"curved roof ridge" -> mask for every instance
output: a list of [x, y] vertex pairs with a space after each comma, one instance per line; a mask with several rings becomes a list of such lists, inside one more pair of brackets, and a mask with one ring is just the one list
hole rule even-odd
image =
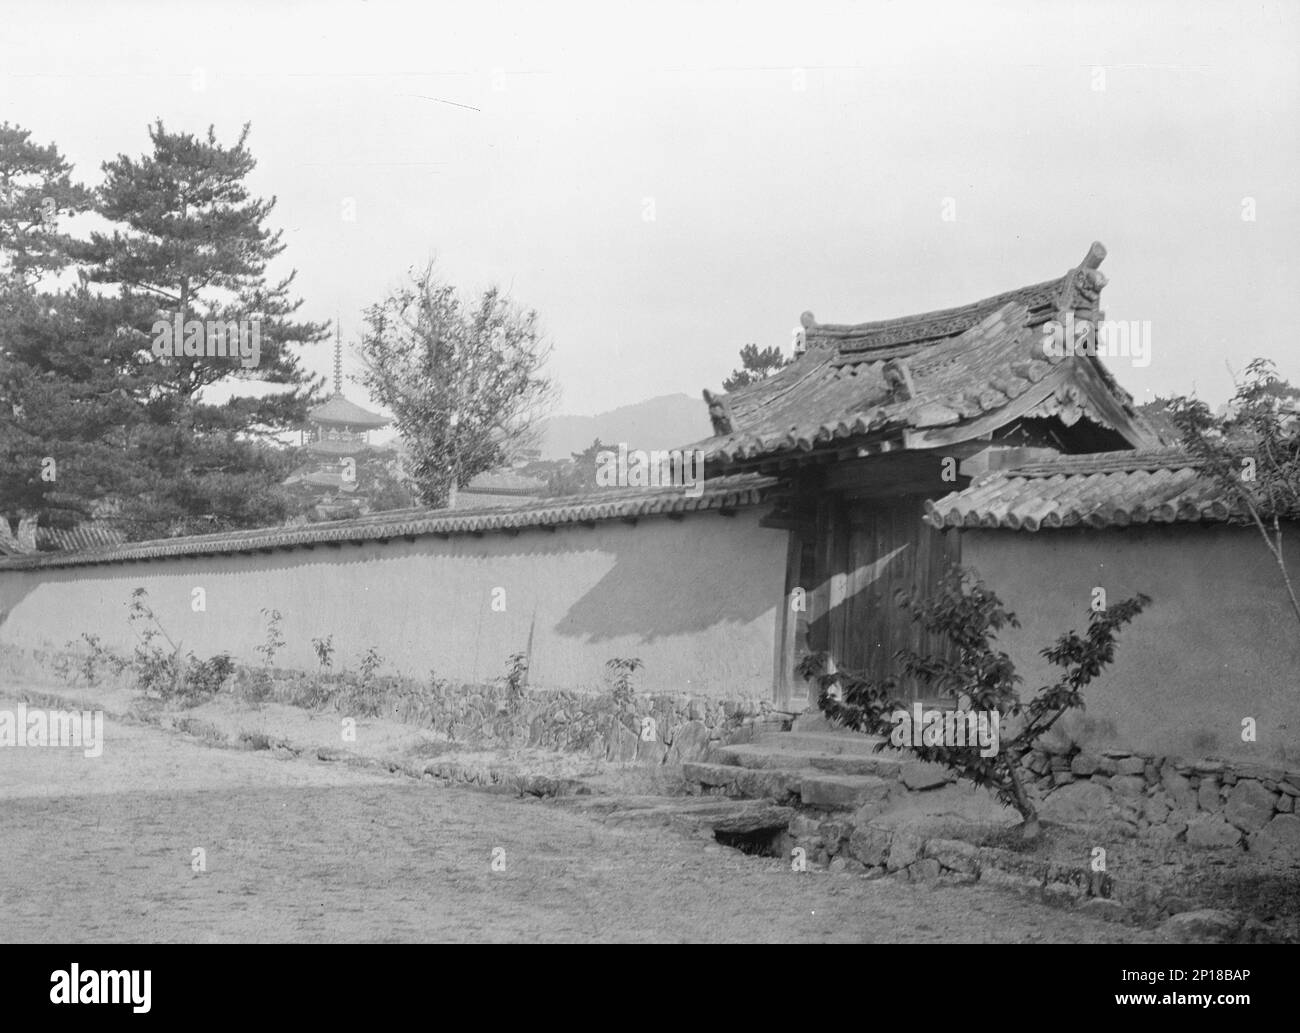
[[1018, 288], [962, 305], [915, 314], [851, 324], [819, 323], [811, 312], [804, 312], [800, 318], [806, 330], [813, 331], [828, 338], [869, 334], [888, 329], [946, 319], [1002, 307], [1007, 304], [1022, 301], [1025, 295], [1044, 292], [1053, 287], [1061, 288], [1068, 277], [1070, 273], [1035, 284]]
[[809, 349], [836, 346], [841, 352], [871, 350], [952, 337], [979, 323], [987, 314], [1010, 303], [1022, 303], [1040, 321], [1046, 321], [1059, 311], [1082, 308], [1091, 311], [1106, 280], [1099, 268], [1107, 253], [1105, 246], [1094, 240], [1081, 262], [1058, 277], [1014, 289], [958, 306], [921, 313], [851, 324], [819, 323], [811, 311], [806, 311], [800, 316]]

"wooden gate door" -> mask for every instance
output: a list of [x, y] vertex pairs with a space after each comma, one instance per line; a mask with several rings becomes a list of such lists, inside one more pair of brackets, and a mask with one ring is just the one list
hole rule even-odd
[[[817, 498], [815, 518], [791, 532], [783, 618], [778, 627], [775, 697], [780, 708], [797, 711], [816, 707], [816, 689], [793, 673], [799, 657], [808, 652], [828, 652], [837, 668], [850, 668], [877, 679], [900, 673], [895, 653], [904, 647], [927, 653], [950, 648], [945, 640], [922, 629], [898, 603], [898, 591], [931, 593], [950, 564], [959, 561], [958, 531], [938, 531], [923, 521], [925, 494], [868, 499], [827, 492]], [[926, 697], [926, 688], [905, 679], [901, 694], [906, 700]], [[806, 609], [798, 610], [792, 601], [794, 592], [802, 592]]]
[[[845, 503], [845, 575], [847, 579], [840, 663], [877, 679], [901, 674], [897, 651], [906, 648], [927, 655], [948, 653], [950, 645], [944, 637], [925, 630], [899, 603], [900, 595], [931, 594], [951, 563], [959, 562], [959, 537], [956, 531], [938, 531], [923, 520], [925, 496], [906, 496], [892, 500], [851, 500]], [[934, 694], [913, 679], [904, 679], [902, 694], [904, 699], [917, 699]]]

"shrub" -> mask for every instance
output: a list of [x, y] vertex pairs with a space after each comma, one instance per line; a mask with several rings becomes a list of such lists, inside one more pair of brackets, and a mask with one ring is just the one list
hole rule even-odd
[[527, 692], [528, 662], [524, 652], [516, 652], [509, 657], [507, 672], [499, 681], [504, 686], [506, 697], [506, 709], [512, 715], [517, 713], [521, 708]]
[[644, 665], [639, 658], [613, 658], [606, 662], [607, 675], [610, 681], [612, 694], [615, 701], [620, 707], [625, 707], [631, 704], [634, 698], [634, 690], [631, 683], [631, 675]]
[[[136, 684], [146, 695], [155, 694], [162, 700], [177, 696], [184, 670], [179, 646], [171, 640], [148, 604], [148, 592], [142, 587], [137, 587], [132, 594], [128, 619], [139, 640], [134, 651], [132, 663]], [[160, 638], [172, 647], [170, 652], [163, 650], [156, 642]]]
[[182, 684], [182, 702], [188, 705], [195, 705], [211, 698], [219, 692], [226, 679], [234, 672], [235, 664], [228, 654], [219, 654], [205, 661], [199, 660], [190, 652]]
[[370, 717], [380, 716], [384, 710], [384, 690], [376, 681], [375, 674], [384, 661], [373, 645], [364, 653], [360, 662], [360, 676], [356, 681], [345, 674], [345, 686], [339, 695], [339, 709], [361, 716]]
[[1028, 704], [1022, 704], [1015, 686], [1021, 680], [1010, 657], [991, 644], [1002, 627], [1018, 627], [1018, 620], [973, 572], [956, 566], [942, 579], [933, 596], [924, 599], [915, 593], [900, 603], [927, 630], [944, 635], [953, 646], [956, 657], [922, 655], [910, 650], [897, 651], [902, 672], [954, 699], [961, 699], [967, 708], [1018, 720], [1014, 736], [1000, 735], [998, 752], [982, 757], [980, 746], [920, 745], [896, 734], [898, 711], [908, 712], [908, 706], [899, 696], [900, 678], [892, 675], [878, 682], [848, 670], [828, 672], [827, 653], [813, 654], [801, 659], [798, 672], [819, 684], [819, 706], [828, 717], [860, 732], [891, 736], [893, 745], [906, 749], [924, 761], [937, 762], [978, 785], [992, 787], [1001, 801], [1016, 808], [1024, 819], [1023, 836], [1034, 839], [1040, 832], [1036, 808], [1026, 792], [1022, 761], [1037, 739], [1071, 709], [1084, 707], [1082, 691], [1114, 658], [1117, 633], [1151, 602], [1144, 594], [1090, 614], [1087, 633], [1068, 632], [1040, 654], [1064, 671], [1057, 681], [1040, 689]]

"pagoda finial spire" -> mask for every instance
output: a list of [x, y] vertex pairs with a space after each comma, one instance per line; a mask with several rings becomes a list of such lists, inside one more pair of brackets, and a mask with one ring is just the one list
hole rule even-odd
[[334, 361], [334, 374], [335, 388], [334, 395], [342, 396], [342, 359], [341, 330], [336, 317], [336, 341]]

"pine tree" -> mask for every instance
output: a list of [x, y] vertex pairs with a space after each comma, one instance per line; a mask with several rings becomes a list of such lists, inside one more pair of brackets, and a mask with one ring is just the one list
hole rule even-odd
[[[295, 321], [300, 302], [289, 295], [295, 273], [275, 282], [269, 279], [269, 264], [285, 250], [280, 235], [266, 226], [276, 202], [252, 197], [245, 181], [257, 164], [247, 146], [250, 127], [245, 124], [234, 146], [221, 146], [211, 126], [205, 137], [169, 132], [160, 120], [149, 129], [152, 152], [135, 159], [122, 155], [103, 165], [105, 180], [96, 192], [98, 213], [119, 227], [108, 233], [96, 233], [74, 253], [86, 266], [91, 282], [113, 286], [143, 313], [126, 331], [153, 360], [140, 371], [149, 383], [136, 396], [144, 409], [134, 446], [147, 458], [153, 475], [147, 489], [124, 500], [123, 515], [131, 520], [134, 536], [200, 532], [280, 522], [288, 512], [289, 500], [278, 484], [293, 466], [292, 457], [274, 443], [275, 434], [300, 425], [322, 382], [305, 374], [290, 346], [316, 343], [328, 336], [328, 324]], [[262, 398], [237, 397], [220, 406], [203, 402], [202, 390], [220, 382], [250, 378], [291, 388]], [[256, 334], [256, 365], [244, 357], [207, 354], [216, 327]], [[159, 355], [160, 334], [177, 354]]]
[[561, 496], [582, 494], [597, 491], [599, 487], [596, 480], [597, 458], [602, 451], [616, 452], [615, 447], [604, 444], [597, 437], [589, 447], [580, 452], [570, 453], [571, 459], [556, 463], [553, 471], [547, 479], [547, 496]]
[[74, 241], [59, 227], [65, 217], [87, 211], [93, 202], [90, 192], [72, 179], [72, 167], [53, 144], [42, 146], [32, 142], [30, 131], [6, 122], [0, 125], [0, 289], [33, 288], [43, 275], [62, 271], [68, 265], [68, 252]]
[[779, 348], [769, 347], [760, 351], [756, 344], [751, 343], [744, 346], [739, 353], [742, 364], [741, 368], [733, 371], [731, 375], [723, 381], [723, 390], [727, 392], [733, 391], [764, 379], [789, 363], [782, 355]]
[[91, 205], [91, 194], [72, 179], [72, 168], [54, 145], [35, 145], [28, 130], [7, 124], [0, 126], [0, 500], [1, 534], [33, 520], [43, 525], [70, 526], [92, 514], [97, 503], [116, 492], [140, 488], [142, 471], [132, 460], [128, 429], [135, 419], [132, 397], [140, 376], [135, 344], [119, 327], [145, 315], [124, 299], [99, 299], [82, 285], [59, 288], [59, 281], [71, 268], [70, 254], [77, 242], [60, 227], [66, 216], [84, 211]]

